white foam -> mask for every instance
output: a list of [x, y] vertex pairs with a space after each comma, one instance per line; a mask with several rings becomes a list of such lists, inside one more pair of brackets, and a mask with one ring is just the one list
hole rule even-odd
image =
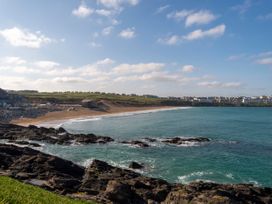
[[235, 179], [234, 178], [233, 174], [229, 173], [225, 174], [226, 177], [231, 179]]
[[[214, 173], [210, 171], [196, 171], [198, 172], [193, 172], [189, 174], [181, 176], [178, 176], [179, 183], [180, 182], [186, 184], [192, 182], [190, 181], [195, 180], [200, 179], [198, 178], [204, 176], [208, 175], [212, 175]], [[191, 179], [191, 178], [195, 178], [196, 179]]]
[[83, 165], [84, 167], [88, 167], [93, 161], [95, 158], [91, 158], [87, 159], [82, 162], [80, 162], [80, 165]]

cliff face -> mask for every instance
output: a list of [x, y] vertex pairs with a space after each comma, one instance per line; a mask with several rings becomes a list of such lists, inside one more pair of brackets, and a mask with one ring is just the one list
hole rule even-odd
[[[231, 203], [261, 203], [268, 204], [272, 203], [272, 189], [268, 188], [256, 187], [249, 184], [229, 185], [231, 184], [219, 184], [203, 182], [197, 182], [186, 185], [169, 183], [165, 180], [147, 177], [128, 169], [123, 169], [112, 166], [102, 161], [94, 160], [91, 165], [86, 168], [55, 156], [49, 155], [27, 147], [21, 147], [13, 145], [4, 144], [0, 144], [0, 175], [6, 175], [31, 184], [36, 185], [51, 191], [62, 194], [87, 200], [95, 200], [102, 203], [129, 204], [135, 204], [160, 203], [169, 204], [192, 203]], [[56, 143], [70, 145], [69, 140], [77, 140], [81, 143], [100, 143], [103, 139], [103, 143], [112, 141], [107, 137], [101, 137], [93, 135], [75, 135], [67, 134], [64, 129], [50, 129], [33, 127], [25, 128], [9, 124], [9, 125], [0, 124], [0, 138], [12, 140], [10, 142], [16, 143], [22, 145], [39, 146], [36, 144], [22, 141], [22, 132], [26, 139], [33, 139], [37, 141], [43, 141], [55, 144]], [[53, 140], [48, 137], [53, 134]], [[68, 141], [65, 143], [59, 141]]]

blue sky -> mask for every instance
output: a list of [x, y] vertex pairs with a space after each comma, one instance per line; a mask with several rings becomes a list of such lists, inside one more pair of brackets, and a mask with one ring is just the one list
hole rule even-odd
[[226, 96], [249, 95], [271, 95], [272, 85], [272, 0], [264, 0], [158, 0], [49, 0], [45, 1], [37, 0], [0, 0], [0, 87], [8, 89], [36, 89], [42, 91], [63, 91], [70, 90], [95, 91], [146, 94], [154, 94], [162, 96], [208, 96], [217, 95]]

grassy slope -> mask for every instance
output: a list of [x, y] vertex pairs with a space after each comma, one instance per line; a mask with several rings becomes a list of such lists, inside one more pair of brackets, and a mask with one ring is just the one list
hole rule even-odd
[[165, 100], [158, 98], [152, 98], [141, 96], [134, 96], [124, 95], [109, 93], [87, 92], [55, 92], [49, 93], [45, 92], [35, 93], [20, 91], [22, 92], [16, 92], [19, 94], [24, 96], [30, 100], [31, 101], [35, 101], [46, 102], [48, 101], [62, 103], [79, 103], [84, 99], [102, 100], [106, 100], [122, 104], [135, 105], [160, 105], [162, 100], [163, 101]]
[[37, 187], [36, 187], [26, 184], [20, 182], [10, 178], [2, 176], [0, 176], [0, 204], [54, 204], [80, 204], [91, 203], [89, 202], [69, 199], [69, 198], [52, 193]]

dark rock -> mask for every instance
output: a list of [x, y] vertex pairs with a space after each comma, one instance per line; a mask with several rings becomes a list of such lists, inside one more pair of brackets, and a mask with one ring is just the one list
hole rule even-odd
[[0, 144], [0, 175], [5, 175], [39, 186], [43, 188], [60, 194], [72, 196], [88, 200], [95, 200], [100, 203], [131, 204], [164, 203], [164, 204], [197, 203], [204, 203], [219, 204], [223, 203], [230, 204], [238, 204], [242, 203], [255, 204], [272, 204], [272, 189], [257, 187], [247, 184], [238, 184], [234, 185], [228, 184], [220, 184], [201, 182], [195, 182], [187, 185], [175, 184], [171, 184], [161, 179], [151, 178], [142, 175], [133, 171], [112, 166], [102, 161], [94, 160], [92, 164], [84, 170], [84, 168], [69, 161], [34, 150], [27, 147], [20, 147], [12, 145]]
[[66, 133], [66, 131], [63, 127], [59, 127], [58, 132], [59, 133]]
[[34, 143], [29, 143], [21, 140], [28, 140], [44, 142], [52, 144], [66, 145], [70, 145], [75, 142], [81, 144], [94, 144], [96, 143], [103, 144], [115, 141], [112, 138], [104, 136], [97, 136], [93, 134], [86, 134], [88, 135], [80, 134], [72, 134], [68, 133], [65, 129], [60, 127], [59, 129], [41, 127], [37, 127], [32, 125], [28, 127], [26, 127], [10, 124], [0, 124], [0, 139], [7, 139], [15, 143], [20, 144], [15, 140], [20, 140], [21, 145], [28, 145], [38, 147], [38, 145]]
[[94, 100], [90, 99], [83, 99], [81, 103], [83, 107], [96, 110], [99, 111], [105, 111], [109, 110], [110, 107], [104, 102], [102, 101], [98, 101], [98, 102]]
[[143, 169], [144, 167], [144, 166], [136, 162], [132, 162], [129, 164], [129, 168], [134, 169]]
[[180, 145], [192, 142], [198, 143], [209, 142], [210, 140], [209, 138], [201, 137], [191, 138], [187, 138], [176, 137], [172, 138], [169, 138], [162, 140], [163, 143], [170, 144]]
[[239, 184], [235, 185], [225, 184], [206, 183], [202, 182], [195, 182], [190, 184], [189, 184], [169, 193], [166, 199], [163, 203], [165, 204], [192, 203], [270, 203], [272, 198], [272, 189], [269, 190], [269, 192], [264, 193], [264, 188], [255, 187], [249, 184]]
[[[0, 171], [6, 171], [11, 172], [12, 177], [16, 178], [20, 180], [32, 180], [30, 179], [48, 180], [48, 182], [51, 178], [55, 179], [54, 185], [51, 189], [58, 190], [66, 190], [67, 187], [72, 181], [74, 185], [76, 180], [78, 185], [81, 181], [84, 173], [84, 168], [77, 165], [69, 161], [34, 150], [27, 147], [19, 147], [11, 145], [0, 144]], [[66, 181], [66, 183], [63, 182]]]
[[107, 187], [104, 194], [106, 198], [115, 203], [126, 204], [134, 204], [145, 203], [145, 201], [138, 195], [135, 192], [131, 187], [130, 185], [120, 182], [113, 180], [108, 182]]
[[134, 141], [123, 141], [120, 143], [124, 144], [128, 144], [133, 146], [145, 148], [150, 146], [146, 143], [141, 141], [136, 140]]
[[157, 140], [153, 138], [145, 138], [143, 139], [149, 142], [153, 142], [151, 143], [156, 142], [157, 142]]

